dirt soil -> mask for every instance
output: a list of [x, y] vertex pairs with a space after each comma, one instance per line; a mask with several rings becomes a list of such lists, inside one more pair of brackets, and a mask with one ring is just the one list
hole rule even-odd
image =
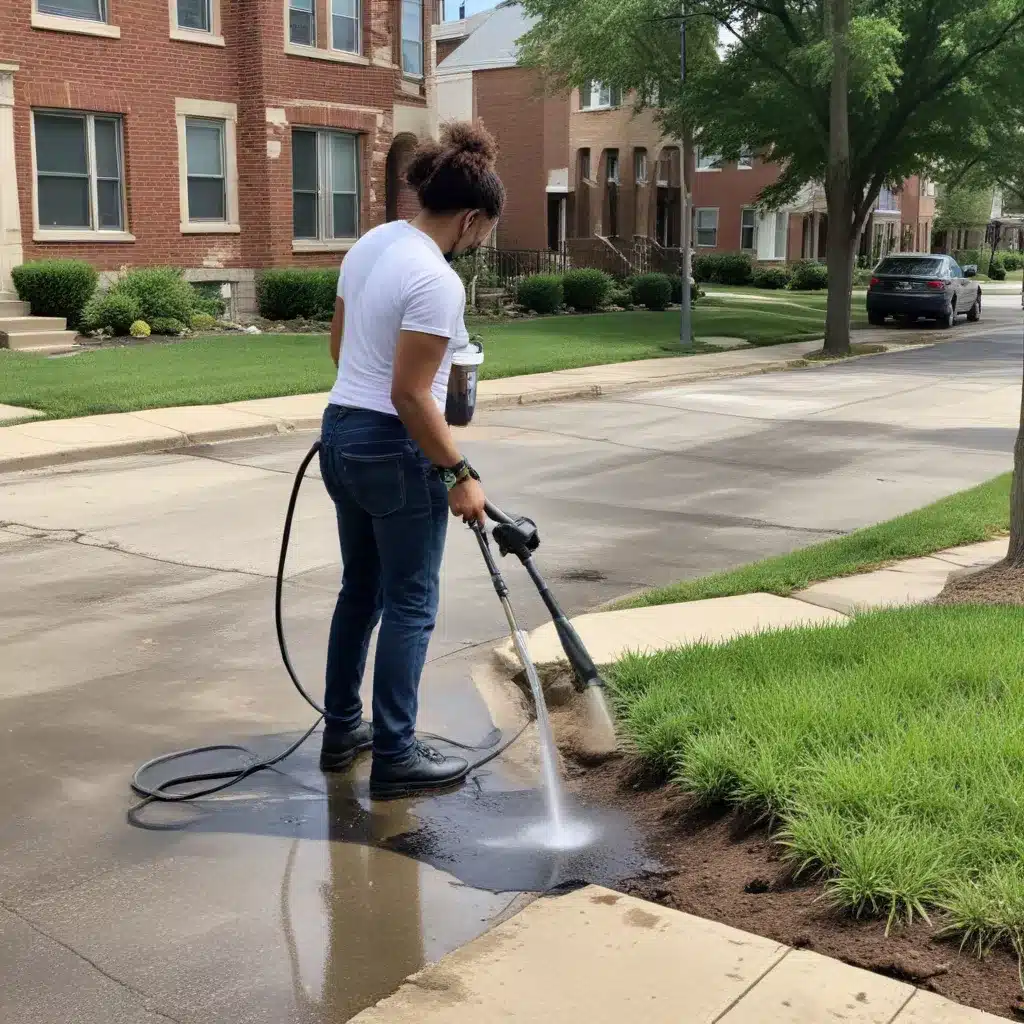
[[999, 563], [978, 572], [954, 575], [948, 582], [936, 601], [937, 604], [948, 605], [957, 604], [1024, 605], [1024, 567], [1013, 567]]
[[952, 942], [936, 937], [939, 921], [894, 927], [886, 937], [884, 920], [855, 918], [830, 908], [822, 899], [821, 885], [809, 879], [796, 882], [765, 827], [731, 810], [696, 810], [691, 798], [671, 786], [650, 787], [637, 784], [628, 761], [620, 759], [586, 771], [576, 769], [572, 786], [589, 802], [612, 806], [627, 812], [650, 838], [650, 854], [664, 864], [669, 873], [635, 879], [621, 887], [629, 894], [754, 933], [797, 948], [804, 948], [913, 984], [961, 1003], [1015, 1020], [1024, 1020], [1024, 1000], [1016, 956], [1007, 949], [996, 949], [982, 961]]

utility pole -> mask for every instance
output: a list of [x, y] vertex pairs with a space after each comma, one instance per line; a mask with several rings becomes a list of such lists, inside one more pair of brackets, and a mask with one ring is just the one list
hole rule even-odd
[[[688, 185], [688, 147], [686, 143], [688, 131], [684, 128], [680, 142], [680, 199], [681, 215], [680, 236], [681, 258], [681, 306], [680, 339], [681, 347], [688, 348], [693, 345], [690, 283], [691, 273], [690, 242], [691, 206]], [[685, 85], [686, 79], [686, 2], [682, 0], [680, 37], [681, 47], [681, 83]]]

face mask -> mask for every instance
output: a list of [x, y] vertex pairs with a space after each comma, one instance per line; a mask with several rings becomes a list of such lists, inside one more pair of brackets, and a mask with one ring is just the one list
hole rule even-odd
[[480, 242], [473, 246], [469, 247], [456, 255], [456, 250], [459, 243], [466, 234], [466, 230], [463, 231], [456, 240], [452, 248], [443, 254], [446, 261], [450, 264], [459, 256], [470, 255], [480, 248]]

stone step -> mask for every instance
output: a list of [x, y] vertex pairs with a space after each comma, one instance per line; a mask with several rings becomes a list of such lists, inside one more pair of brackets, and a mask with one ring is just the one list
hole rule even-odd
[[64, 331], [67, 326], [65, 318], [55, 317], [29, 316], [0, 316], [0, 333], [22, 333], [41, 332]]
[[0, 290], [0, 301], [19, 301], [19, 296], [15, 292]]
[[31, 308], [29, 303], [20, 301], [15, 298], [9, 299], [0, 294], [0, 318], [19, 317], [26, 317], [30, 315]]
[[64, 330], [6, 332], [0, 328], [0, 349], [43, 354], [71, 351], [75, 350], [76, 332]]

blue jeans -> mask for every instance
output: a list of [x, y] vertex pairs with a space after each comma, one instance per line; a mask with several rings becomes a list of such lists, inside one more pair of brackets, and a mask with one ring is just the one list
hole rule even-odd
[[373, 756], [385, 759], [401, 759], [414, 745], [419, 683], [438, 609], [440, 572], [449, 512], [445, 486], [397, 417], [366, 410], [329, 405], [323, 417], [320, 460], [322, 479], [336, 507], [343, 568], [341, 588], [332, 621], [327, 658], [325, 707], [327, 729], [342, 731], [358, 727], [362, 717], [360, 690], [372, 631], [380, 621], [373, 680]]

